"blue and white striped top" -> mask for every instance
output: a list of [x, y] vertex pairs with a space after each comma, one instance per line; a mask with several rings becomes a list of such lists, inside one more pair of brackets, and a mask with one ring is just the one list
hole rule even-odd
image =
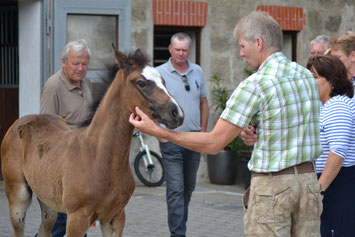
[[317, 173], [322, 173], [330, 151], [344, 158], [344, 162], [342, 167], [347, 167], [355, 165], [355, 103], [347, 96], [338, 95], [331, 98], [321, 107], [320, 118], [320, 138], [323, 149], [323, 153], [316, 159], [316, 165]]

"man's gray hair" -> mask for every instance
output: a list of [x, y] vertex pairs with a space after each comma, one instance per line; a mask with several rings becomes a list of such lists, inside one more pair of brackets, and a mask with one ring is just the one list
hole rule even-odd
[[82, 55], [87, 52], [90, 60], [91, 56], [91, 54], [90, 50], [87, 45], [86, 41], [83, 39], [81, 39], [76, 41], [72, 41], [68, 43], [67, 43], [62, 52], [62, 58], [66, 61], [68, 57], [70, 50], [73, 49], [78, 55]]
[[192, 41], [189, 35], [185, 33], [181, 32], [177, 32], [179, 33], [175, 33], [171, 38], [170, 43], [171, 46], [173, 44], [173, 40], [176, 38], [180, 41], [188, 40], [189, 44], [189, 46], [190, 48], [191, 44]]
[[283, 38], [282, 31], [279, 25], [273, 17], [264, 12], [258, 11], [253, 11], [252, 13], [242, 18], [236, 26], [234, 30], [234, 37], [238, 38], [242, 37], [243, 38], [250, 43], [254, 43], [258, 37], [262, 38], [266, 49], [273, 53], [281, 51], [283, 47]]
[[314, 44], [324, 43], [325, 45], [325, 50], [329, 49], [328, 44], [331, 38], [329, 36], [325, 35], [318, 35], [317, 37], [310, 42], [310, 47]]

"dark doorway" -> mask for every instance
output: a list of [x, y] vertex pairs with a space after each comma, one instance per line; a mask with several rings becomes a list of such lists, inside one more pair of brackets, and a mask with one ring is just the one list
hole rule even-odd
[[[12, 2], [8, 3], [0, 3], [0, 140], [1, 142], [7, 130], [18, 117], [19, 113], [18, 109], [19, 105], [18, 92], [19, 79], [18, 39], [18, 8], [17, 3]], [[1, 169], [0, 170], [0, 178], [2, 178]], [[1, 166], [1, 159], [0, 164]]]

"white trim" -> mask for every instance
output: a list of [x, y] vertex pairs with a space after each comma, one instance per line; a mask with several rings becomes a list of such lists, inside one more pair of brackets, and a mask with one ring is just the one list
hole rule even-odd
[[19, 16], [19, 117], [29, 114], [39, 113], [40, 102], [42, 67], [42, 50], [41, 46], [42, 38], [41, 28], [42, 6], [42, 0], [21, 0], [18, 2]]

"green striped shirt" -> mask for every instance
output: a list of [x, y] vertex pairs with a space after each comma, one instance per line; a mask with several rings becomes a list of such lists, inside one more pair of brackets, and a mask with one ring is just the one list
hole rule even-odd
[[306, 161], [314, 161], [322, 152], [322, 148], [320, 142], [319, 121], [320, 105], [317, 85], [315, 80], [311, 73], [306, 69], [298, 64], [287, 59], [283, 53], [279, 52], [271, 55], [262, 63], [257, 72], [252, 75], [242, 82], [234, 91], [227, 103], [226, 108], [221, 115], [221, 118], [239, 127], [246, 127], [251, 123], [257, 127], [257, 134], [259, 139], [254, 146], [253, 154], [248, 164], [250, 170], [256, 172], [275, 172]]

